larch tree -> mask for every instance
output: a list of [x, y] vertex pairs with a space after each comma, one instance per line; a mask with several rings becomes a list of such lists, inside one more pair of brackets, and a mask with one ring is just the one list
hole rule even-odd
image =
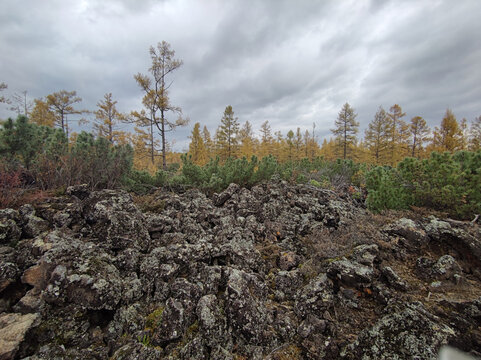
[[462, 132], [457, 121], [455, 116], [451, 110], [447, 108], [445, 115], [442, 120], [440, 128], [436, 127], [433, 133], [432, 143], [434, 150], [441, 151], [447, 151], [451, 152], [462, 149]]
[[34, 105], [32, 110], [30, 114], [30, 121], [38, 125], [52, 127], [54, 127], [56, 122], [56, 116], [54, 112], [50, 110], [48, 104], [44, 99], [40, 98], [41, 99], [34, 99]]
[[210, 133], [207, 127], [205, 125], [202, 132], [202, 135], [205, 147], [206, 148], [207, 158], [208, 159], [212, 158], [214, 155], [214, 150], [215, 152], [213, 141], [211, 137]]
[[294, 148], [295, 150], [294, 141], [294, 137], [295, 135], [293, 131], [291, 130], [289, 130], [286, 136], [287, 138], [286, 140], [288, 148], [288, 158], [291, 162], [293, 160], [294, 156]]
[[285, 157], [286, 149], [286, 142], [282, 135], [281, 131], [277, 131], [273, 134], [275, 135], [275, 140], [273, 144], [273, 149], [272, 153], [278, 160], [279, 161], [285, 161], [286, 155]]
[[[132, 114], [140, 126], [147, 127], [151, 138], [150, 143], [153, 144], [154, 131], [154, 127], [157, 129], [161, 137], [161, 142], [162, 166], [165, 171], [167, 168], [166, 158], [167, 148], [166, 133], [172, 131], [177, 127], [187, 125], [188, 119], [182, 117], [182, 111], [180, 107], [174, 106], [170, 103], [168, 91], [173, 82], [168, 83], [167, 79], [169, 75], [183, 64], [182, 60], [175, 59], [175, 51], [171, 49], [170, 44], [164, 41], [157, 44], [157, 48], [151, 46], [149, 51], [152, 63], [149, 69], [150, 76], [139, 73], [134, 76], [137, 83], [145, 94], [142, 102], [147, 111], [142, 114], [134, 111]], [[154, 164], [154, 155], [155, 149], [151, 147], [151, 160]], [[171, 112], [175, 119], [169, 119], [166, 115]]]
[[302, 153], [303, 141], [301, 129], [298, 127], [296, 131], [295, 136], [293, 140], [293, 142], [295, 150], [295, 159], [298, 160], [302, 157]]
[[119, 142], [126, 142], [120, 140], [125, 139], [125, 133], [117, 129], [119, 124], [126, 119], [126, 116], [118, 111], [116, 107], [117, 101], [113, 101], [111, 93], [106, 93], [103, 100], [99, 101], [97, 104], [98, 109], [94, 112], [96, 119], [94, 126], [94, 128], [97, 132], [99, 136], [107, 138], [112, 145]]
[[351, 152], [352, 148], [355, 144], [357, 139], [356, 134], [358, 133], [359, 123], [355, 121], [357, 115], [352, 107], [346, 102], [339, 113], [337, 118], [335, 122], [335, 128], [330, 131], [335, 135], [338, 146], [342, 149], [342, 153], [343, 159], [346, 159], [348, 155], [348, 152]]
[[261, 134], [261, 139], [259, 153], [261, 158], [269, 155], [273, 153], [273, 144], [274, 140], [272, 134], [270, 125], [267, 119], [266, 121], [261, 124], [260, 132]]
[[390, 120], [390, 133], [391, 133], [389, 146], [390, 150], [390, 165], [394, 165], [405, 156], [407, 155], [409, 146], [408, 147], [409, 138], [408, 125], [401, 119], [407, 114], [402, 111], [402, 107], [395, 103], [389, 110], [390, 112], [386, 114]]
[[385, 110], [384, 110], [381, 105], [375, 115], [374, 119], [368, 124], [368, 127], [365, 131], [365, 138], [364, 136], [365, 145], [369, 150], [376, 164], [380, 164], [386, 161], [389, 142], [391, 135], [391, 128], [390, 123]]
[[469, 130], [467, 120], [466, 118], [463, 118], [459, 124], [460, 129], [461, 133], [461, 150], [466, 150], [468, 149], [469, 141]]
[[469, 148], [470, 150], [475, 151], [480, 150], [481, 148], [481, 116], [477, 116], [479, 117], [475, 118], [471, 125], [470, 129]]
[[239, 155], [248, 159], [249, 159], [255, 154], [256, 150], [256, 141], [254, 137], [252, 126], [249, 121], [246, 121], [239, 131]]
[[220, 156], [222, 160], [226, 160], [228, 158], [237, 156], [238, 146], [238, 136], [239, 128], [238, 119], [234, 117], [232, 106], [228, 105], [225, 109], [224, 113], [221, 119], [221, 123], [216, 134], [216, 145]]
[[409, 129], [411, 136], [411, 156], [419, 158], [425, 142], [429, 140], [430, 130], [425, 120], [421, 116], [416, 116], [411, 119], [411, 123], [409, 125]]
[[195, 124], [190, 137], [191, 141], [189, 145], [189, 153], [192, 157], [192, 161], [196, 164], [201, 166], [207, 163], [208, 158], [206, 148], [202, 136], [200, 132], [200, 123], [195, 123]]
[[[71, 91], [61, 90], [61, 91], [53, 93], [47, 96], [46, 101], [48, 107], [55, 115], [55, 121], [56, 125], [60, 127], [67, 137], [69, 137], [69, 132], [68, 115], [80, 114], [88, 112], [85, 110], [81, 110], [75, 109], [74, 105], [82, 101], [81, 97], [78, 97], [76, 91]], [[80, 119], [81, 122], [86, 120]]]

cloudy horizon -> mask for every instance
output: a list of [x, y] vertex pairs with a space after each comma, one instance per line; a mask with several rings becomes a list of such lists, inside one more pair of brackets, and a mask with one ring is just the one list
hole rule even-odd
[[[284, 134], [299, 127], [311, 130], [314, 122], [319, 141], [327, 137], [343, 104], [347, 101], [356, 111], [361, 127], [361, 136], [380, 105], [387, 109], [394, 104], [401, 104], [408, 120], [417, 115], [424, 117], [430, 127], [438, 126], [447, 108], [451, 109], [459, 120], [465, 118], [470, 122], [481, 113], [481, 40], [481, 1], [460, 0], [455, 3], [445, 0], [407, 1], [267, 1], [117, 0], [65, 2], [60, 0], [24, 1], [5, 0], [0, 18], [1, 80], [9, 86], [1, 95], [7, 96], [26, 90], [32, 100], [60, 90], [76, 91], [83, 100], [77, 107], [93, 110], [106, 93], [112, 93], [120, 112], [140, 111], [142, 94], [132, 77], [139, 72], [147, 75], [150, 64], [148, 49], [165, 39], [185, 64], [173, 73], [170, 99], [192, 122], [168, 135], [177, 151], [186, 150], [194, 123], [199, 122], [214, 133], [227, 105], [231, 105], [240, 123], [251, 122], [257, 134], [261, 124], [268, 119], [273, 130]], [[0, 119], [15, 115], [4, 104], [0, 104]]]

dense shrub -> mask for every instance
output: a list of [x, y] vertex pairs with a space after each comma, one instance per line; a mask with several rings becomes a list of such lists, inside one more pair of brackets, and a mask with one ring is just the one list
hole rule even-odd
[[389, 167], [376, 167], [367, 173], [366, 184], [368, 195], [366, 201], [368, 207], [375, 212], [385, 209], [404, 209], [411, 205], [411, 198], [409, 190], [405, 187], [397, 170]]
[[21, 172], [25, 178], [30, 178], [29, 184], [45, 190], [46, 189], [64, 188], [71, 185], [85, 183], [92, 189], [111, 188], [118, 187], [132, 167], [133, 151], [129, 145], [117, 145], [113, 146], [104, 138], [100, 137], [96, 138], [91, 134], [84, 132], [80, 133], [75, 141], [69, 148], [66, 136], [61, 130], [29, 123], [26, 117], [20, 115], [16, 120], [8, 119], [0, 131], [0, 156], [3, 161], [16, 166], [16, 170]]
[[384, 209], [396, 209], [405, 208], [411, 205], [427, 207], [447, 212], [452, 216], [465, 219], [471, 218], [475, 214], [481, 213], [481, 151], [475, 152], [462, 151], [454, 154], [448, 153], [432, 153], [430, 158], [422, 160], [411, 158], [404, 159], [395, 169], [378, 167], [369, 172], [366, 179], [368, 193], [367, 204], [370, 209], [377, 211]]

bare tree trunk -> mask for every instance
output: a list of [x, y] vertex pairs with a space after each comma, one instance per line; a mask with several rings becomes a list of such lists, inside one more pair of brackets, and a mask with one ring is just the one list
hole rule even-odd
[[153, 126], [153, 120], [151, 120], [150, 123], [150, 136], [151, 154], [151, 161], [153, 165], [154, 163], [154, 151], [155, 151], [154, 147], [154, 143]]
[[161, 108], [161, 127], [162, 147], [162, 160], [163, 170], [167, 170], [166, 157], [166, 148], [165, 131], [165, 127], [164, 110], [165, 109]]

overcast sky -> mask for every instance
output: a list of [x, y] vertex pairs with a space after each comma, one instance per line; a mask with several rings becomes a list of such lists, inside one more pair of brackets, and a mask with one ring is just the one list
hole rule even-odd
[[[189, 125], [170, 134], [177, 150], [185, 149], [195, 121], [207, 126], [213, 135], [225, 108], [231, 104], [240, 123], [250, 121], [256, 131], [266, 119], [274, 130], [285, 134], [290, 129], [311, 129], [314, 122], [319, 141], [329, 135], [338, 112], [346, 101], [355, 108], [362, 129], [366, 128], [380, 105], [387, 109], [397, 102], [407, 114], [405, 120], [417, 115], [424, 117], [431, 127], [438, 126], [447, 108], [451, 108], [459, 120], [464, 117], [471, 121], [481, 113], [481, 0], [347, 1], [282, 0], [262, 1], [167, 0], [163, 1], [137, 0], [3, 0], [0, 16], [0, 81], [9, 84], [3, 96], [26, 90], [31, 98], [42, 97], [59, 90], [75, 90], [83, 100], [79, 107], [93, 110], [105, 93], [111, 91], [120, 111], [140, 110], [142, 94], [132, 77], [138, 72], [147, 73], [150, 64], [149, 47], [163, 40], [168, 41], [185, 64], [172, 75], [171, 102], [181, 107], [191, 121]], [[13, 115], [3, 103], [0, 107], [0, 119]]]

